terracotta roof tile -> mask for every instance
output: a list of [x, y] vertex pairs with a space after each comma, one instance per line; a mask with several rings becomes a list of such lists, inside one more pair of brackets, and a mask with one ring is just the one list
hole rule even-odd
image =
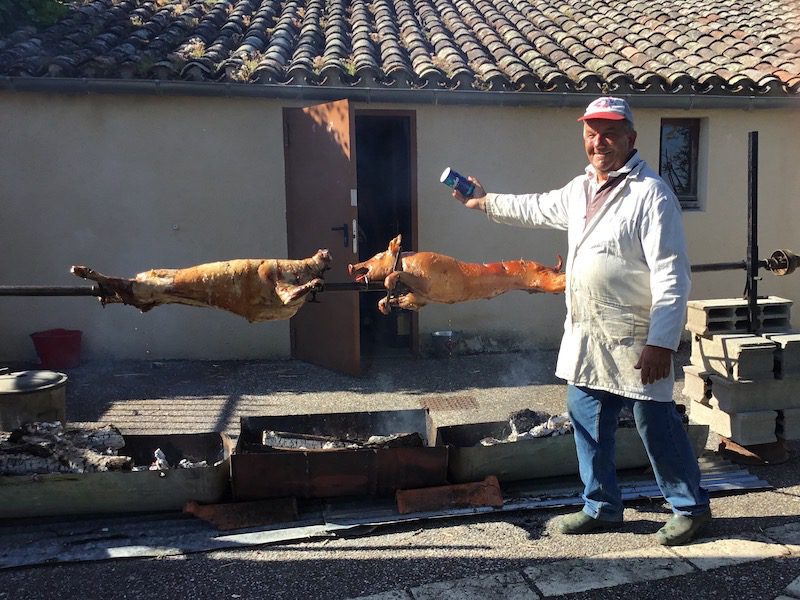
[[280, 84], [541, 91], [599, 91], [632, 92], [795, 95], [800, 81], [800, 1], [791, 0], [664, 0], [657, 6], [647, 0], [86, 0], [76, 3], [64, 19], [41, 32], [26, 28], [0, 39], [0, 74], [8, 76], [153, 79], [266, 84]]

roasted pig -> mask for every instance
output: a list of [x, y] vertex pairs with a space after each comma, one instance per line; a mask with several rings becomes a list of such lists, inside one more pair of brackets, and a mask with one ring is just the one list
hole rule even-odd
[[94, 281], [98, 284], [101, 303], [122, 303], [134, 306], [145, 312], [158, 305], [171, 303], [220, 308], [244, 317], [252, 322], [286, 319], [292, 317], [305, 302], [308, 293], [322, 289], [324, 272], [329, 268], [331, 257], [327, 249], [320, 249], [312, 257], [298, 260], [280, 259], [240, 259], [203, 264], [182, 269], [155, 269], [140, 273], [130, 279], [105, 276], [85, 266], [73, 266], [70, 271], [77, 276]]
[[560, 256], [555, 267], [548, 267], [536, 262], [524, 259], [489, 263], [466, 263], [445, 255], [431, 252], [400, 252], [401, 235], [389, 241], [388, 249], [363, 262], [348, 265], [349, 274], [358, 282], [382, 280], [387, 290], [397, 290], [379, 301], [378, 306], [382, 313], [388, 314], [393, 306], [416, 311], [430, 302], [450, 304], [480, 299], [489, 299], [512, 290], [522, 290], [531, 293], [543, 292], [562, 293], [565, 288], [565, 274], [561, 272], [562, 260]]

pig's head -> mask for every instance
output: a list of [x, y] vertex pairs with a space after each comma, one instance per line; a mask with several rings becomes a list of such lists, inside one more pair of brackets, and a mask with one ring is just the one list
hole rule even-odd
[[366, 261], [348, 265], [348, 271], [351, 277], [357, 282], [381, 281], [395, 269], [401, 245], [401, 234], [390, 241], [387, 250], [379, 253]]
[[320, 249], [311, 257], [310, 261], [312, 266], [312, 270], [319, 275], [330, 269], [330, 265], [332, 258], [328, 249]]

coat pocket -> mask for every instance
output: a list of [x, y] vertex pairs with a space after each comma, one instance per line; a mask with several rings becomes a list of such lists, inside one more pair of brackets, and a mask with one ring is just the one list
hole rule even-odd
[[595, 297], [591, 297], [587, 299], [588, 304], [586, 312], [586, 331], [600, 343], [608, 347], [634, 347], [636, 330], [635, 323], [635, 317], [631, 307]]

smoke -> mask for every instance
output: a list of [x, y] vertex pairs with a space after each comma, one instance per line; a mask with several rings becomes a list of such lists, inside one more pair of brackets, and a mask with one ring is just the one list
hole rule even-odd
[[510, 361], [506, 370], [500, 373], [499, 378], [501, 387], [517, 387], [526, 386], [536, 382], [534, 374], [536, 370], [536, 366], [533, 361], [518, 355], [508, 355], [514, 357]]
[[498, 379], [501, 386], [508, 387], [516, 387], [553, 383], [555, 366], [550, 353], [535, 352], [505, 355], [506, 361], [503, 369], [499, 371]]
[[394, 379], [389, 373], [378, 373], [373, 379], [373, 383], [375, 391], [383, 393], [392, 393], [396, 392], [398, 388], [394, 381]]

